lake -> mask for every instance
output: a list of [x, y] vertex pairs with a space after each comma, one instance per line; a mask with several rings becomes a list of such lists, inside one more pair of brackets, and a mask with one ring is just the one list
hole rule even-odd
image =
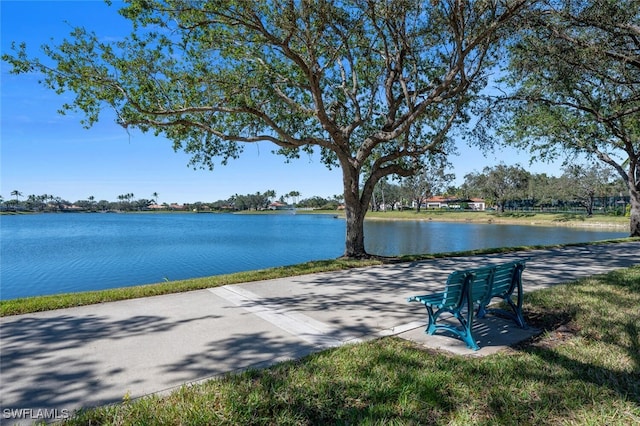
[[[121, 287], [260, 269], [339, 257], [344, 252], [345, 222], [331, 215], [297, 214], [248, 215], [226, 214], [67, 214], [8, 215], [0, 217], [0, 299]], [[584, 242], [626, 237], [629, 233], [623, 230], [597, 230], [562, 227], [547, 227], [419, 221], [366, 221], [365, 226], [365, 245], [368, 252], [385, 256], [446, 252], [495, 247]]]

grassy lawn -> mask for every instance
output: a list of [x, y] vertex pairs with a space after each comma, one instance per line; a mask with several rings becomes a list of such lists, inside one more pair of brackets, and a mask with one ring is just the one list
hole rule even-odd
[[325, 351], [266, 369], [249, 371], [182, 388], [169, 395], [148, 397], [81, 412], [67, 423], [74, 425], [201, 425], [210, 424], [249, 425], [292, 424], [386, 424], [487, 425], [491, 424], [556, 425], [564, 424], [607, 425], [640, 424], [640, 267], [632, 267], [527, 294], [524, 309], [531, 324], [546, 330], [544, 334], [515, 348], [482, 358], [457, 356], [430, 351], [413, 343], [396, 338], [386, 338]]

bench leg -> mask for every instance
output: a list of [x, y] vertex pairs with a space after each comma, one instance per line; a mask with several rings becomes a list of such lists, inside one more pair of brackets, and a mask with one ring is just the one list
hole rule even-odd
[[519, 281], [516, 287], [518, 292], [515, 304], [513, 300], [513, 291], [512, 291], [502, 298], [505, 303], [509, 305], [510, 310], [499, 309], [495, 308], [488, 309], [487, 306], [481, 303], [480, 307], [478, 309], [477, 318], [484, 318], [487, 313], [491, 313], [506, 317], [514, 321], [521, 329], [528, 329], [528, 325], [525, 322], [522, 309], [523, 303], [522, 285]]
[[[445, 330], [454, 334], [466, 343], [467, 347], [473, 350], [478, 350], [480, 349], [472, 335], [473, 313], [473, 306], [469, 306], [468, 302], [462, 304], [462, 306], [467, 305], [467, 312], [466, 317], [462, 314], [461, 309], [454, 309], [450, 310], [446, 309], [441, 309], [435, 312], [431, 306], [426, 306], [429, 318], [429, 322], [427, 327], [425, 333], [432, 335], [439, 330]], [[447, 324], [437, 324], [437, 318], [444, 312], [448, 312], [454, 316], [459, 322], [462, 327], [457, 327]]]
[[430, 306], [426, 306], [425, 304], [428, 315], [428, 320], [429, 320], [427, 328], [424, 332], [432, 336], [435, 332], [436, 330], [436, 320], [438, 315], [434, 313], [433, 308]]
[[510, 306], [513, 311], [513, 320], [517, 323], [519, 327], [525, 329], [529, 328], [525, 321], [522, 310], [523, 301], [522, 286], [521, 282], [519, 282], [517, 288], [518, 294], [516, 304], [514, 304], [511, 297], [508, 298], [507, 302]]
[[460, 337], [466, 344], [469, 348], [476, 351], [480, 349], [475, 340], [473, 336], [472, 331], [474, 311], [473, 303], [467, 300], [467, 314], [465, 318], [459, 310], [456, 314], [456, 316], [462, 326], [462, 332], [457, 333]]

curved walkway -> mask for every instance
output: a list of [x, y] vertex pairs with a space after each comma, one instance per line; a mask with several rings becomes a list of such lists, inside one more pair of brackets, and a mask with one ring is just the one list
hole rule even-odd
[[173, 389], [181, 385], [248, 368], [259, 368], [331, 347], [386, 335], [398, 335], [431, 347], [482, 357], [528, 337], [537, 330], [523, 331], [500, 319], [490, 318], [479, 321], [475, 333], [482, 350], [475, 352], [467, 349], [461, 341], [449, 337], [425, 335], [426, 314], [422, 305], [406, 302], [407, 296], [440, 290], [448, 274], [455, 269], [529, 257], [523, 278], [525, 292], [640, 263], [640, 242], [570, 247], [514, 253], [442, 259], [380, 266], [234, 285], [183, 293], [0, 318], [0, 423], [7, 424], [49, 418], [63, 418], [75, 409], [121, 401], [125, 395], [132, 398]]

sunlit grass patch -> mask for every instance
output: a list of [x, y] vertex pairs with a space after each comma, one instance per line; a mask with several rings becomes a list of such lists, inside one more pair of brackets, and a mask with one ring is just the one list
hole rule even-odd
[[565, 321], [571, 321], [577, 341], [568, 342], [557, 349], [565, 355], [592, 365], [616, 364], [624, 374], [640, 369], [640, 266], [611, 272], [608, 274], [580, 280], [565, 285], [547, 289], [532, 293], [526, 297], [529, 312], [561, 312], [556, 316], [565, 315]]

